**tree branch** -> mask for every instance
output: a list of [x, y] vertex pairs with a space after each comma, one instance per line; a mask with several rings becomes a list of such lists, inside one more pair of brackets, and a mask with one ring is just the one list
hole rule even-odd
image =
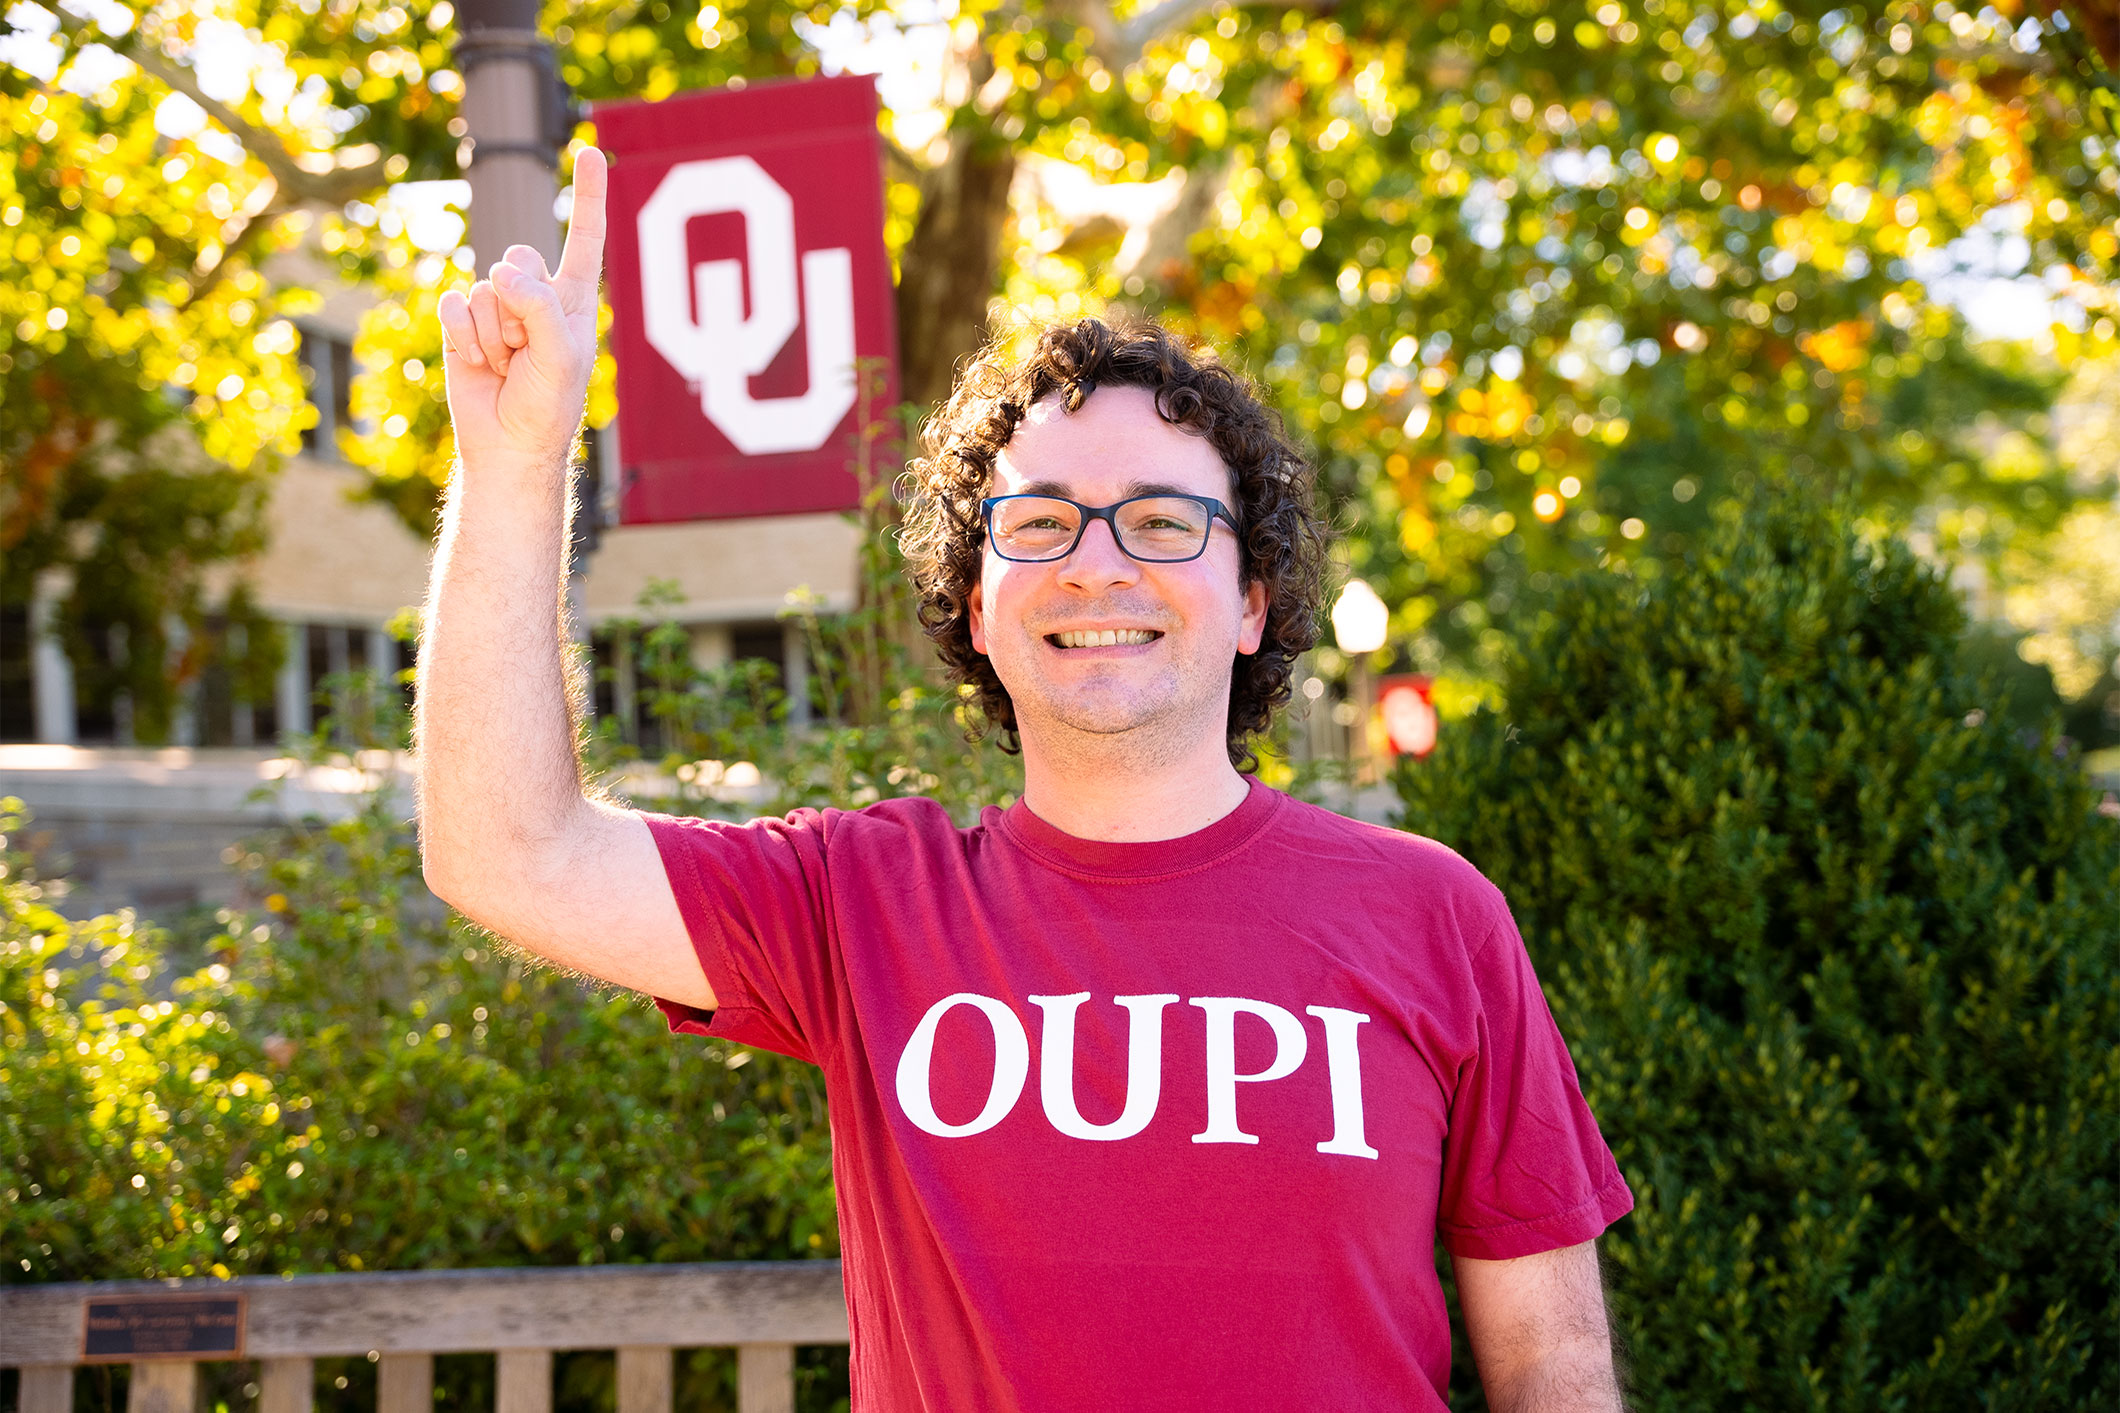
[[886, 175], [918, 186], [924, 181], [929, 169], [904, 148], [891, 134], [880, 134], [884, 150]]
[[[1119, 31], [1125, 54], [1120, 67], [1138, 60], [1150, 42], [1167, 34], [1177, 32], [1188, 26], [1199, 15], [1211, 10], [1219, 0], [1162, 0], [1134, 15]], [[1101, 5], [1105, 0], [1094, 0]]]
[[1118, 69], [1125, 67], [1119, 56], [1124, 42], [1108, 0], [1074, 0], [1065, 8], [1072, 11], [1079, 22], [1090, 31], [1092, 37], [1091, 50], [1107, 68]]
[[92, 38], [129, 60], [165, 86], [192, 101], [268, 169], [287, 207], [310, 202], [337, 207], [370, 193], [387, 182], [382, 157], [351, 167], [337, 167], [323, 174], [305, 170], [278, 135], [248, 121], [200, 88], [190, 70], [169, 58], [158, 45], [147, 40], [138, 26], [121, 37], [102, 34], [92, 23], [55, 6], [61, 27], [77, 45]]
[[219, 248], [210, 261], [206, 260], [204, 251], [194, 265], [194, 274], [199, 277], [190, 294], [182, 303], [185, 308], [199, 301], [217, 285], [239, 251], [249, 256], [247, 246], [268, 229], [267, 218], [284, 208], [277, 200], [279, 189], [276, 180], [269, 174], [253, 192], [243, 208], [222, 225], [219, 235]]
[[[1221, 0], [1161, 0], [1136, 14], [1122, 25], [1114, 18], [1109, 0], [1072, 0], [1066, 7], [1092, 35], [1092, 51], [1106, 67], [1119, 72], [1140, 59], [1150, 43], [1188, 28], [1200, 16], [1211, 11]], [[1335, 8], [1339, 0], [1286, 0], [1271, 8], [1317, 12]]]

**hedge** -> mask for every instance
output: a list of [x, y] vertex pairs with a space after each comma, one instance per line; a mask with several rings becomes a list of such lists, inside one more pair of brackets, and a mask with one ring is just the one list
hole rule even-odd
[[[1457, 847], [1507, 893], [1600, 1123], [1640, 1201], [1602, 1244], [1640, 1410], [2076, 1409], [2120, 1406], [2120, 1285], [2115, 1200], [2120, 1147], [2120, 822], [2098, 815], [2079, 763], [2056, 733], [2009, 726], [2009, 703], [1960, 663], [1964, 618], [1944, 579], [1896, 543], [1865, 544], [1845, 509], [1786, 495], [1723, 519], [1703, 551], [1648, 578], [1607, 570], [1569, 581], [1512, 645], [1501, 709], [1481, 713], [1396, 777], [1407, 826]], [[1463, 1404], [1476, 1398], [1461, 1360]]]

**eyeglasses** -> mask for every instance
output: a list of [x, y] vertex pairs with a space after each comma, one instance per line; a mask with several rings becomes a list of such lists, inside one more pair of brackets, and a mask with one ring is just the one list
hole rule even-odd
[[1205, 552], [1215, 518], [1241, 533], [1240, 526], [1223, 503], [1210, 497], [1161, 494], [1133, 497], [1105, 507], [1091, 507], [1063, 498], [1039, 495], [1010, 495], [984, 498], [981, 505], [990, 543], [999, 557], [1015, 562], [1048, 562], [1064, 559], [1073, 553], [1091, 520], [1103, 520], [1110, 526], [1120, 551], [1139, 562], [1174, 563], [1196, 559]]

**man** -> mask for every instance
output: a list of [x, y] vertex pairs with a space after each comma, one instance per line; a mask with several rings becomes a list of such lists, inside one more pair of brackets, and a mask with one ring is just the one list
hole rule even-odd
[[640, 815], [584, 798], [554, 608], [562, 572], [568, 456], [594, 351], [606, 170], [593, 149], [576, 161], [574, 224], [556, 277], [525, 247], [440, 308], [460, 462], [445, 515], [420, 671], [422, 810], [427, 877], [462, 912], [553, 962], [657, 997], [675, 1029], [762, 1045], [821, 1065], [829, 1093], [859, 1409], [1441, 1408], [1449, 1330], [1431, 1251], [1438, 1231], [1450, 1252], [1481, 1377], [1498, 1411], [1619, 1408], [1593, 1239], [1633, 1201], [1596, 1130], [1499, 892], [1441, 845], [1314, 810], [1237, 771], [1314, 630], [1320, 544], [1301, 461], [1241, 381], [1151, 326], [1049, 329], [1026, 365], [984, 356], [928, 431], [906, 530], [932, 636], [1024, 758], [1025, 796], [963, 831], [926, 800], [732, 825]]

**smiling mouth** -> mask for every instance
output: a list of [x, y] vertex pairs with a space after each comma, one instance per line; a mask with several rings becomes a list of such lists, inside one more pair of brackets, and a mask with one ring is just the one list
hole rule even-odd
[[1163, 636], [1159, 631], [1134, 629], [1130, 630], [1078, 630], [1045, 635], [1046, 641], [1059, 648], [1066, 649], [1148, 644]]

